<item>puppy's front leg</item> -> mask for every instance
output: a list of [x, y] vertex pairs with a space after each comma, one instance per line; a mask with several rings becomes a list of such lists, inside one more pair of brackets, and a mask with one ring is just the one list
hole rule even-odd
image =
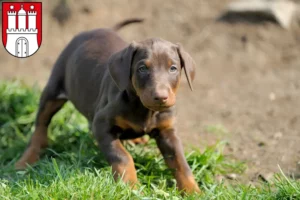
[[178, 189], [188, 193], [199, 192], [200, 192], [200, 190], [194, 178], [190, 168], [184, 156], [183, 148], [181, 143], [179, 139], [176, 134], [174, 129], [164, 129], [166, 130], [161, 130], [157, 136], [155, 138], [157, 144], [164, 158], [166, 163], [170, 169], [174, 170], [174, 175], [177, 182], [177, 185]]
[[99, 146], [105, 158], [112, 167], [112, 172], [115, 180], [121, 177], [123, 181], [133, 186], [137, 183], [137, 177], [133, 159], [131, 155], [126, 151], [120, 140], [117, 136], [110, 133], [111, 126], [103, 120], [96, 119], [93, 125], [93, 132], [95, 136]]

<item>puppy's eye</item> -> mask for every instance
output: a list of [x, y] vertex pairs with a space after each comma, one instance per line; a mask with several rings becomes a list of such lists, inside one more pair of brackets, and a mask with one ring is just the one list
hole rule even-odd
[[147, 73], [148, 72], [148, 68], [144, 65], [142, 65], [138, 68], [138, 72], [141, 73]]
[[174, 65], [172, 65], [169, 70], [172, 74], [173, 73], [177, 72], [177, 67]]

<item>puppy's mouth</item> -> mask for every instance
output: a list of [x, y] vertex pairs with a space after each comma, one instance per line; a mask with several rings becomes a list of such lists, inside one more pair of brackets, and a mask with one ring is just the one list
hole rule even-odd
[[149, 106], [143, 105], [150, 110], [155, 111], [164, 111], [170, 108], [171, 107], [173, 106], [171, 105], [172, 106], [168, 105], [153, 105]]

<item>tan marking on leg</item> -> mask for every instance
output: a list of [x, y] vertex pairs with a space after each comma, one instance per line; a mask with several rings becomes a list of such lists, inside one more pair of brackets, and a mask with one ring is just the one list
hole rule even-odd
[[138, 182], [137, 177], [136, 170], [134, 164], [134, 162], [132, 156], [128, 153], [124, 147], [120, 142], [118, 145], [118, 147], [121, 151], [125, 153], [124, 157], [125, 156], [126, 156], [128, 160], [126, 163], [112, 163], [112, 172], [115, 180], [119, 179], [117, 178], [122, 178], [122, 181], [126, 182], [124, 183], [128, 183], [132, 186], [133, 186]]
[[46, 148], [47, 146], [47, 127], [41, 126], [37, 126], [33, 134], [31, 139], [30, 144], [23, 154], [22, 156], [16, 164], [16, 168], [18, 169], [22, 169], [26, 168], [26, 163], [30, 165], [35, 163], [35, 162], [39, 160], [39, 156], [42, 148]]
[[40, 154], [43, 148], [46, 148], [48, 144], [47, 131], [48, 126], [52, 116], [57, 112], [57, 110], [67, 101], [65, 100], [55, 100], [57, 101], [53, 101], [46, 103], [45, 107], [41, 110], [37, 117], [36, 127], [34, 132], [32, 136], [28, 147], [25, 151], [22, 156], [19, 160], [15, 165], [16, 169], [22, 169], [26, 168], [26, 164], [30, 164], [31, 165], [40, 159], [39, 158]]
[[175, 135], [174, 129], [166, 129], [160, 132], [160, 136], [155, 138], [159, 148], [163, 155], [166, 163], [169, 168], [173, 170], [174, 170], [173, 173], [175, 178], [177, 182], [177, 186], [179, 190], [188, 193], [201, 192], [195, 180], [188, 164], [185, 158], [183, 149], [180, 141], [176, 134]]
[[180, 156], [176, 156], [176, 154], [174, 158], [166, 159], [166, 162], [168, 166], [172, 169], [175, 169], [174, 174], [175, 178], [177, 182], [177, 186], [180, 191], [183, 191], [187, 193], [200, 192], [200, 190], [197, 183], [194, 178], [192, 174], [188, 175], [186, 175], [186, 172], [184, 167], [184, 163], [183, 163], [185, 158], [180, 158]]
[[188, 176], [184, 176], [182, 172], [179, 171], [175, 173], [175, 178], [177, 182], [177, 186], [180, 191], [183, 191], [190, 194], [191, 193], [195, 192], [197, 193], [201, 192], [199, 188], [197, 183], [192, 175]]
[[115, 180], [119, 180], [117, 179], [120, 178], [126, 183], [128, 183], [132, 186], [133, 186], [138, 182], [137, 177], [136, 171], [135, 169], [133, 160], [130, 161], [130, 162], [125, 165], [126, 164], [113, 163], [112, 166], [112, 170], [113, 176]]

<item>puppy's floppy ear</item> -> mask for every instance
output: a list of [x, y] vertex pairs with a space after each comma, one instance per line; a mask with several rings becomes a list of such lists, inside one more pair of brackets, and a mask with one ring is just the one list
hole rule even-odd
[[195, 63], [191, 56], [184, 50], [181, 44], [177, 43], [177, 48], [178, 54], [180, 58], [181, 65], [184, 69], [186, 78], [187, 78], [188, 83], [191, 90], [193, 91], [192, 81], [194, 80], [195, 74]]
[[109, 72], [113, 80], [119, 89], [121, 91], [125, 90], [127, 87], [130, 81], [130, 74], [132, 61], [136, 50], [136, 43], [133, 41], [128, 47], [112, 55], [109, 59], [108, 64]]

